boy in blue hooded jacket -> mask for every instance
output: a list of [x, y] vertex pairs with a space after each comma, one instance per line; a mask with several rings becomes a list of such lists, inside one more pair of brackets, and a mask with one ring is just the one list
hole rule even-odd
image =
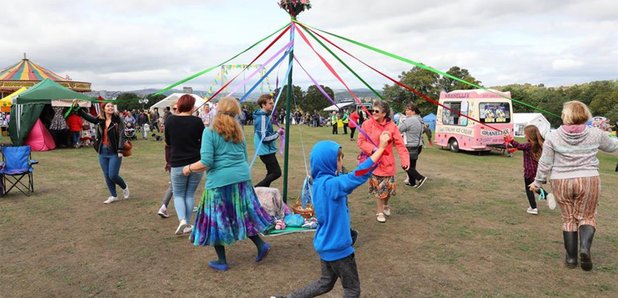
[[338, 278], [341, 278], [344, 293], [344, 297], [360, 297], [360, 282], [354, 256], [354, 251], [350, 225], [350, 218], [347, 195], [351, 194], [354, 189], [366, 182], [371, 175], [376, 163], [382, 155], [391, 138], [389, 132], [383, 132], [380, 136], [380, 142], [379, 146], [370, 157], [353, 171], [344, 175], [338, 175], [343, 170], [343, 153], [340, 145], [333, 141], [320, 141], [313, 148], [311, 152], [311, 173], [313, 180], [313, 206], [318, 222], [317, 230], [313, 241], [314, 247], [321, 259], [321, 268], [322, 276], [316, 281], [288, 295], [287, 297], [314, 297], [329, 292], [334, 286]]

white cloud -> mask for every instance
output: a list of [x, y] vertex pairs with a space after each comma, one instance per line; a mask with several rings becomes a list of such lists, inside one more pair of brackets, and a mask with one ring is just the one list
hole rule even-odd
[[[299, 20], [310, 25], [446, 71], [455, 65], [468, 69], [471, 74], [488, 86], [512, 83], [543, 83], [549, 86], [618, 78], [618, 5], [614, 0], [570, 1], [499, 0], [495, 1], [468, 0], [454, 1], [338, 1], [314, 0], [312, 9], [299, 15]], [[163, 1], [89, 0], [79, 2], [63, 0], [57, 1], [34, 0], [22, 3], [4, 2], [0, 27], [7, 28], [0, 39], [0, 68], [15, 64], [25, 52], [36, 63], [76, 80], [92, 82], [93, 89], [124, 90], [146, 87], [160, 88], [226, 60], [289, 21], [289, 17], [277, 6], [276, 1], [206, 0]], [[351, 53], [394, 78], [413, 66], [326, 35], [332, 41]], [[319, 82], [337, 89], [343, 88], [297, 35], [295, 52], [304, 65]], [[379, 89], [389, 81], [329, 46], [362, 77]], [[312, 40], [315, 46], [333, 65], [351, 87], [361, 87], [362, 83]], [[208, 89], [219, 70], [214, 71], [186, 84], [198, 89]], [[266, 45], [267, 41], [230, 63], [248, 63]], [[298, 68], [295, 72], [295, 83], [309, 85], [309, 79]], [[277, 71], [282, 76], [287, 66], [283, 65], [270, 77], [274, 83]], [[262, 63], [273, 54], [271, 49], [257, 63]], [[272, 48], [280, 48], [284, 43], [279, 43]]]

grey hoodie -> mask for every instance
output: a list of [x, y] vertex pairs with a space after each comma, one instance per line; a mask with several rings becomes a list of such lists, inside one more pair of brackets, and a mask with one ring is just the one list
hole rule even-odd
[[547, 182], [547, 178], [550, 174], [551, 179], [565, 179], [583, 177], [591, 177], [599, 175], [598, 171], [599, 161], [596, 156], [599, 149], [606, 152], [612, 152], [618, 150], [618, 138], [612, 138], [606, 133], [597, 128], [587, 126], [580, 132], [567, 132], [570, 130], [562, 126], [560, 128], [547, 134], [543, 147], [543, 152], [539, 162], [535, 180], [535, 184], [540, 187], [541, 184]]
[[420, 115], [412, 115], [414, 116], [403, 118], [400, 122], [398, 127], [400, 132], [406, 136], [406, 147], [414, 147], [421, 146], [422, 144], [423, 123]]

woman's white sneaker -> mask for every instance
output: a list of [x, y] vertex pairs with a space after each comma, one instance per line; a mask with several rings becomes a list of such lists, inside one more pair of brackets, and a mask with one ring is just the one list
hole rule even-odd
[[130, 194], [129, 189], [127, 184], [125, 189], [122, 189], [124, 199], [128, 199]]
[[113, 202], [118, 200], [118, 198], [114, 196], [109, 196], [111, 197], [107, 197], [109, 198], [103, 202], [105, 204], [109, 204]]
[[184, 231], [184, 230], [187, 226], [187, 223], [185, 219], [181, 220], [177, 229], [175, 233], [177, 235], [182, 235]]
[[538, 210], [539, 209], [535, 208], [528, 207], [527, 212], [528, 213], [534, 215], [538, 215]]

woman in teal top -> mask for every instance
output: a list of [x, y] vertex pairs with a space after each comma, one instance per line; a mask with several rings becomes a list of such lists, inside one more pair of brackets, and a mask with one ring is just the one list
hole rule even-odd
[[205, 189], [200, 202], [196, 216], [195, 223], [190, 239], [194, 245], [214, 246], [218, 259], [207, 263], [212, 268], [223, 271], [229, 269], [226, 259], [224, 246], [248, 238], [252, 240], [257, 248], [256, 262], [260, 262], [267, 254], [271, 247], [259, 237], [259, 233], [264, 232], [272, 223], [272, 219], [262, 207], [255, 193], [250, 176], [250, 171], [247, 161], [247, 155], [246, 144], [241, 126], [235, 117], [240, 114], [240, 106], [236, 99], [227, 96], [219, 102], [216, 114], [210, 128], [206, 128], [203, 133], [200, 153], [201, 160], [184, 167], [183, 172], [186, 176], [193, 172], [207, 171]]

